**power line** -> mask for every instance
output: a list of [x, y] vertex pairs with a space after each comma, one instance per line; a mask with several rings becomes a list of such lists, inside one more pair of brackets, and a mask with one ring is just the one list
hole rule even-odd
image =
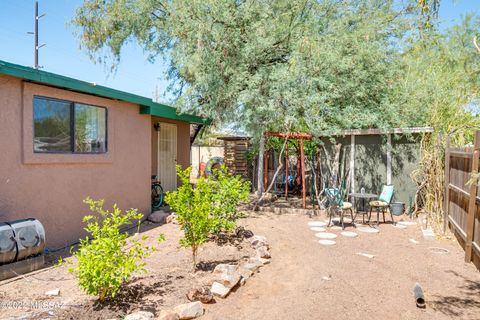
[[[38, 69], [42, 67], [39, 64], [39, 56], [38, 52], [41, 47], [45, 46], [45, 44], [40, 45], [38, 44], [39, 32], [38, 27], [39, 19], [46, 14], [38, 15], [38, 0], [36, 0], [35, 3], [35, 16], [34, 14], [35, 21], [34, 44], [34, 67]], [[66, 50], [63, 48], [57, 47], [54, 43], [49, 44], [49, 48], [55, 49], [53, 51], [47, 50], [49, 54], [62, 55], [71, 59], [78, 60], [85, 62], [91, 63], [91, 61], [84, 57], [80, 57], [78, 52], [74, 52], [73, 50]], [[153, 88], [154, 84], [148, 82], [138, 74], [131, 73], [125, 70], [117, 71], [113, 73], [117, 76], [130, 80], [134, 80], [135, 82], [144, 84]], [[2, 26], [0, 30], [0, 36], [1, 36], [2, 31], [7, 33], [9, 32], [13, 34], [23, 35], [23, 33], [17, 31], [12, 29], [7, 26]], [[10, 2], [10, 4], [16, 5], [20, 5], [26, 9], [25, 3], [19, 2]], [[60, 21], [58, 18], [56, 21]]]

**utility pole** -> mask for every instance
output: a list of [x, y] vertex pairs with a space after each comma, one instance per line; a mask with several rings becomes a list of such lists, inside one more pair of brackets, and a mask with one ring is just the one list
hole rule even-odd
[[[39, 19], [46, 15], [44, 14], [43, 14], [39, 16], [38, 11], [38, 1], [35, 1], [35, 25], [33, 34], [34, 36], [34, 67], [35, 69], [39, 69], [38, 54], [38, 50], [42, 47], [46, 45], [44, 44], [43, 44], [39, 46], [38, 41], [38, 29]], [[29, 32], [30, 35], [33, 32]]]

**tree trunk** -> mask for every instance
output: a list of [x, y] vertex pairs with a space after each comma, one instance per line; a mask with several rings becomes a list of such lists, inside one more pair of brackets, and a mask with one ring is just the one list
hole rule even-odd
[[257, 170], [257, 194], [259, 198], [262, 196], [264, 189], [263, 177], [264, 173], [264, 166], [263, 161], [264, 163], [265, 142], [265, 137], [263, 133], [262, 133], [260, 138], [259, 145], [258, 167]]
[[196, 272], [197, 270], [197, 249], [198, 249], [197, 245], [192, 245], [192, 252], [193, 268], [193, 272]]
[[339, 181], [339, 176], [340, 172], [339, 171], [340, 161], [340, 157], [342, 144], [340, 143], [339, 143], [335, 145], [335, 154], [332, 166], [331, 179], [331, 186], [334, 187], [339, 187], [338, 183]]
[[[271, 189], [275, 183], [277, 177], [279, 173], [283, 168], [283, 161], [282, 163], [283, 154], [287, 146], [288, 142], [288, 138], [285, 138], [285, 141], [279, 155], [279, 165], [276, 170], [273, 177], [264, 194], [263, 194], [259, 197], [257, 202], [254, 208], [258, 208], [259, 203], [260, 204], [264, 197]], [[286, 184], [288, 183], [288, 179], [286, 176]]]

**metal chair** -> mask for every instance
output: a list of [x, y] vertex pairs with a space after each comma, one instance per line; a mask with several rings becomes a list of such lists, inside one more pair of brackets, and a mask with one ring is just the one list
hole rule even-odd
[[340, 222], [342, 226], [342, 229], [345, 229], [344, 222], [344, 214], [346, 210], [350, 211], [352, 222], [351, 222], [354, 227], [356, 227], [354, 220], [353, 212], [352, 208], [353, 206], [351, 202], [343, 201], [340, 190], [337, 188], [327, 188], [323, 190], [327, 199], [328, 205], [326, 209], [329, 216], [329, 221], [327, 227], [329, 227], [332, 221], [332, 216], [338, 212], [340, 215]]
[[394, 185], [385, 185], [382, 187], [382, 191], [378, 199], [379, 200], [370, 201], [369, 206], [370, 208], [368, 218], [368, 223], [370, 223], [372, 212], [375, 208], [377, 212], [377, 225], [379, 225], [379, 217], [381, 212], [383, 216], [383, 221], [385, 224], [385, 211], [388, 210], [391, 216], [392, 223], [395, 225], [396, 224], [391, 211], [389, 208], [391, 200], [393, 199], [394, 189]]

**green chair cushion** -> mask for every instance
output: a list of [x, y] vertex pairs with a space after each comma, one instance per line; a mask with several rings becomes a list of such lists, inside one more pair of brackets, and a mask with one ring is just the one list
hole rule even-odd
[[382, 191], [378, 199], [379, 201], [384, 202], [388, 204], [390, 203], [393, 197], [394, 191], [394, 186], [392, 185], [385, 185], [382, 187]]

